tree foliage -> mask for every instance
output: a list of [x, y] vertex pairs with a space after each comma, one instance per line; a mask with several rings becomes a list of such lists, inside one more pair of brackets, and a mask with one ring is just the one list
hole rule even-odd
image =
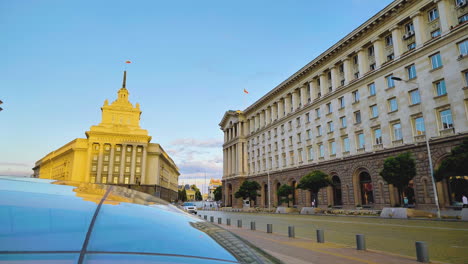
[[301, 178], [298, 185], [297, 184], [297, 188], [305, 190], [309, 190], [311, 191], [313, 196], [312, 199], [315, 199], [320, 189], [328, 186], [332, 184], [329, 175], [319, 170], [316, 170], [306, 175]]
[[384, 162], [383, 168], [380, 173], [380, 174], [386, 182], [395, 186], [398, 190], [400, 202], [401, 205], [401, 198], [404, 188], [408, 186], [409, 182], [416, 176], [416, 168], [415, 161], [412, 157], [410, 152], [406, 152], [392, 157], [388, 157]]
[[444, 159], [439, 167], [435, 172], [436, 181], [440, 181], [444, 179], [444, 178], [448, 178], [452, 176], [459, 176], [468, 175], [468, 138], [463, 140], [462, 144], [452, 149], [451, 153], [448, 157]]
[[277, 191], [277, 195], [280, 197], [282, 202], [287, 203], [288, 208], [289, 206], [289, 202], [293, 200], [293, 199], [289, 197], [294, 191], [294, 187], [291, 186], [286, 184], [284, 184], [280, 186], [280, 187]]
[[240, 198], [252, 200], [256, 200], [256, 197], [260, 195], [256, 192], [261, 188], [259, 184], [257, 182], [253, 181], [248, 181], [248, 180], [243, 182], [238, 191], [234, 194], [235, 198]]
[[202, 201], [203, 199], [203, 198], [200, 191], [198, 190], [196, 190], [195, 193], [195, 200], [198, 201]]
[[186, 190], [184, 189], [180, 190], [178, 192], [178, 200], [183, 202], [187, 201], [187, 197]]
[[220, 201], [222, 198], [222, 186], [218, 186], [213, 192], [214, 196], [214, 200], [216, 201]]

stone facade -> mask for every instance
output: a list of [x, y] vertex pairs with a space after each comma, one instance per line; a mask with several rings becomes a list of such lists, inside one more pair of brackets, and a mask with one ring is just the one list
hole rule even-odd
[[102, 109], [102, 119], [100, 124], [92, 126], [86, 133], [87, 138], [78, 138], [53, 151], [37, 161], [34, 169], [34, 177], [38, 178], [119, 185], [138, 190], [172, 201], [177, 200], [177, 192], [178, 178], [180, 174], [178, 168], [174, 162], [158, 143], [150, 143], [151, 139], [147, 130], [140, 128], [140, 121], [141, 111], [138, 103], [134, 106], [129, 100], [129, 92], [126, 88], [126, 71], [124, 75], [122, 88], [118, 92], [116, 100], [110, 104], [106, 99]]
[[[430, 141], [434, 166], [437, 167], [444, 155], [468, 133], [468, 51], [467, 24], [468, 6], [457, 6], [455, 1], [447, 0], [430, 1], [396, 0], [243, 111], [227, 111], [219, 125], [224, 132], [224, 165], [223, 182], [225, 205], [241, 206], [241, 202], [231, 198], [230, 193], [235, 193], [243, 179], [254, 179], [266, 184], [266, 176], [270, 174], [270, 188], [273, 197], [278, 182], [296, 184], [302, 176], [314, 169], [326, 171], [341, 187], [342, 207], [367, 206], [377, 208], [398, 203], [395, 188], [387, 185], [379, 175], [384, 158], [406, 151], [413, 152], [418, 164], [417, 175], [412, 183], [414, 191], [414, 202], [419, 208], [435, 206], [426, 150], [426, 139]], [[323, 206], [334, 205], [338, 198], [336, 188], [329, 188], [320, 192], [318, 204]], [[450, 206], [446, 182], [440, 182], [438, 186], [439, 199], [442, 206]], [[295, 195], [297, 205], [310, 205], [310, 194], [299, 189]], [[277, 198], [272, 197], [273, 205]], [[259, 206], [266, 202], [260, 200]]]

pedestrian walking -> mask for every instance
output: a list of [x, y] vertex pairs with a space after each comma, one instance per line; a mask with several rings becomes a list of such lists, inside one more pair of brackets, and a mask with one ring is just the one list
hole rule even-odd
[[464, 194], [463, 193], [462, 198], [463, 208], [468, 208], [468, 199], [466, 195]]

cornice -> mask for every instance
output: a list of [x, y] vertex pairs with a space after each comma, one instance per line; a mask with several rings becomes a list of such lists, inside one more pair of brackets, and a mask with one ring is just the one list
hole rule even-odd
[[313, 70], [317, 66], [322, 64], [326, 60], [344, 48], [358, 41], [368, 31], [384, 23], [387, 18], [397, 12], [410, 2], [415, 0], [395, 0], [379, 12], [343, 38], [316, 58], [296, 72], [290, 77], [281, 83], [265, 95], [248, 107], [242, 112], [246, 115], [255, 110], [255, 108], [274, 96], [281, 92], [291, 84], [301, 79], [306, 74]]

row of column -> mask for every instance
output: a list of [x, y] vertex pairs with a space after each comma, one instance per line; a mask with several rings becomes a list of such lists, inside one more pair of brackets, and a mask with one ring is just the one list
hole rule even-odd
[[247, 170], [247, 162], [246, 158], [248, 154], [245, 142], [240, 142], [231, 146], [230, 146], [223, 149], [224, 167], [224, 175], [227, 176], [237, 175], [244, 174]]
[[[102, 177], [107, 177], [107, 182], [113, 183], [114, 168], [115, 156], [115, 149], [118, 144], [101, 143], [92, 143], [91, 148], [96, 144], [99, 144], [99, 149], [96, 179], [98, 182], [102, 182]], [[124, 183], [124, 179], [126, 159], [126, 152], [128, 146], [132, 146], [132, 152], [130, 172], [130, 184], [135, 184], [135, 173], [136, 161], [137, 147], [142, 147], [142, 159], [140, 163], [141, 167], [140, 172], [141, 177], [140, 182], [145, 182], [146, 170], [146, 161], [147, 155], [146, 146], [139, 145], [135, 144], [119, 144], [122, 147], [120, 159], [119, 176], [119, 184]], [[103, 172], [104, 154], [104, 149], [105, 145], [110, 145], [109, 163], [108, 168], [108, 172]], [[92, 164], [92, 150], [89, 156], [89, 162], [91, 168]]]
[[237, 137], [244, 136], [245, 134], [245, 123], [243, 122], [238, 122], [231, 126], [233, 127], [227, 128], [224, 132], [224, 142], [230, 141], [231, 140]]
[[[325, 94], [334, 90], [343, 85], [347, 85], [355, 79], [360, 77], [371, 71], [370, 62], [375, 63], [374, 68], [378, 70], [387, 60], [385, 52], [385, 46], [384, 39], [377, 37], [370, 40], [371, 45], [366, 47], [362, 47], [340, 60], [324, 71], [315, 76], [298, 88], [280, 98], [275, 102], [267, 106], [249, 119], [250, 134], [268, 125], [274, 120], [279, 119], [312, 101], [321, 97]], [[422, 12], [419, 11], [410, 16], [415, 29], [415, 41], [416, 47], [422, 46], [428, 39], [430, 33], [427, 28], [427, 23]], [[449, 13], [449, 3], [445, 0], [436, 0], [439, 17], [439, 23], [442, 36], [450, 31], [450, 25], [456, 25], [456, 18]], [[403, 37], [403, 30], [402, 26], [396, 25], [389, 29], [390, 33], [392, 37], [394, 58], [397, 59], [406, 51], [404, 46]], [[358, 72], [355, 72], [351, 60], [353, 56], [357, 56], [357, 68]], [[373, 49], [373, 54], [369, 54], [369, 48]]]

